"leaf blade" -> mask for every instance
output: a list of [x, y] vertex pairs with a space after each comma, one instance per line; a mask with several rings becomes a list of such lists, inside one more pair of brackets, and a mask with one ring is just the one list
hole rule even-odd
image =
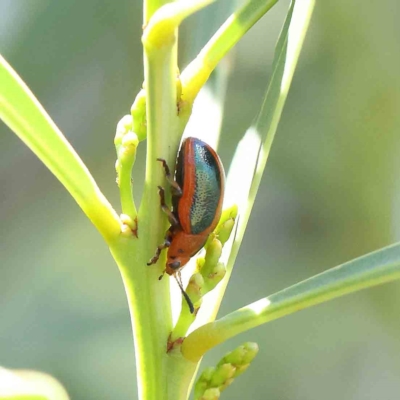
[[66, 188], [92, 222], [107, 240], [117, 237], [120, 231], [120, 225], [118, 216], [102, 193], [88, 170], [78, 155], [25, 83], [0, 54], [0, 80], [2, 84], [0, 94], [0, 117], [38, 157]]

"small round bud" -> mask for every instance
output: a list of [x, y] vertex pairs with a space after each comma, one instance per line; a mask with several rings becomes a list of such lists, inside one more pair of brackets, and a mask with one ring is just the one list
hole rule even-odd
[[196, 270], [200, 272], [203, 267], [205, 263], [205, 259], [202, 257], [198, 257], [196, 261]]
[[200, 273], [196, 273], [191, 276], [191, 277], [187, 287], [186, 291], [193, 303], [197, 303], [201, 298], [201, 294], [204, 283], [204, 279], [202, 275]]
[[219, 262], [212, 270], [204, 279], [203, 295], [204, 295], [215, 288], [218, 283], [223, 279], [226, 273], [226, 268], [224, 264], [225, 263]]
[[122, 224], [121, 232], [122, 232], [124, 236], [131, 236], [132, 234], [137, 237], [137, 228], [138, 230], [137, 223], [137, 218], [133, 219], [129, 216], [125, 214], [121, 214], [120, 216], [120, 220]]
[[199, 399], [200, 400], [218, 400], [220, 397], [221, 392], [220, 391], [218, 388], [209, 388], [211, 389], [207, 389], [204, 393]]
[[243, 364], [243, 359], [246, 353], [246, 351], [243, 345], [241, 345], [230, 353], [226, 354], [220, 362], [220, 364], [227, 363], [232, 363], [232, 364], [237, 366]]
[[137, 95], [133, 104], [131, 108], [131, 114], [133, 118], [133, 125], [132, 129], [137, 135], [140, 142], [146, 138], [147, 131], [146, 124], [147, 126], [146, 117], [146, 98], [145, 91], [143, 88]]
[[221, 242], [223, 246], [228, 240], [230, 236], [232, 231], [235, 224], [235, 220], [233, 219], [229, 219], [221, 225], [218, 235], [218, 238]]
[[220, 240], [214, 238], [208, 245], [206, 253], [206, 261], [211, 261], [209, 262], [215, 261], [217, 262], [221, 255], [222, 251], [222, 246]]
[[215, 266], [215, 267], [209, 277], [207, 277], [218, 282], [222, 280], [226, 273], [226, 268], [224, 263], [220, 262]]
[[131, 107], [131, 114], [134, 120], [136, 116], [142, 116], [143, 110], [145, 110], [146, 101], [146, 97], [144, 88], [143, 84], [143, 89], [138, 93]]
[[219, 387], [223, 385], [229, 379], [233, 378], [233, 377], [235, 373], [236, 369], [232, 364], [226, 363], [228, 364], [223, 364], [217, 367], [211, 379], [210, 384], [211, 387]]
[[202, 372], [195, 385], [194, 391], [195, 393], [195, 398], [199, 400], [204, 393], [209, 387], [209, 384], [212, 377], [215, 371], [215, 367], [208, 367]]
[[120, 219], [122, 223], [127, 225], [131, 227], [134, 227], [135, 223], [131, 217], [125, 214], [121, 214], [120, 217]]
[[201, 269], [201, 273], [205, 279], [207, 277], [210, 275], [217, 264], [220, 257], [222, 253], [222, 247], [221, 243], [218, 239], [214, 238], [207, 246], [205, 258], [205, 262]]
[[125, 237], [131, 237], [132, 235], [132, 231], [131, 227], [123, 223], [121, 225], [121, 235]]
[[127, 132], [127, 131], [131, 130], [132, 126], [133, 119], [131, 115], [128, 114], [121, 118], [117, 125], [117, 131]]
[[233, 205], [228, 209], [229, 213], [229, 217], [233, 219], [237, 219], [236, 218], [238, 214], [238, 206], [235, 204]]
[[244, 347], [246, 351], [243, 358], [243, 363], [247, 364], [251, 362], [256, 356], [258, 354], [259, 348], [258, 344], [253, 342], [247, 342], [242, 346]]
[[122, 140], [122, 145], [126, 147], [132, 147], [130, 146], [137, 147], [139, 142], [137, 135], [134, 132], [130, 131], [126, 133]]
[[122, 141], [118, 156], [119, 156], [119, 158], [123, 160], [127, 157], [130, 161], [133, 155], [135, 157], [137, 148], [139, 141], [137, 136], [134, 132], [130, 131], [122, 138]]
[[208, 382], [210, 381], [215, 371], [215, 368], [213, 367], [207, 367], [202, 373], [199, 379], [200, 380]]
[[121, 143], [123, 137], [128, 131], [132, 129], [133, 120], [131, 115], [125, 115], [118, 123], [117, 125], [115, 138], [114, 139], [114, 143], [117, 148]]

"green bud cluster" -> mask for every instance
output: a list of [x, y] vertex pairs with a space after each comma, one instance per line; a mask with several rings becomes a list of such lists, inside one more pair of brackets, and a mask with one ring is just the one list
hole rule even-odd
[[[143, 87], [137, 95], [131, 107], [132, 126], [132, 130], [137, 136], [140, 142], [141, 141], [145, 140], [147, 136], [147, 127], [146, 104], [146, 99], [145, 84], [144, 82]], [[181, 98], [182, 92], [182, 84], [180, 78], [180, 73], [177, 69], [176, 84], [176, 101], [179, 113], [179, 106]]]
[[[137, 212], [132, 195], [132, 186], [131, 171], [136, 158], [136, 152], [139, 142], [147, 138], [146, 96], [145, 85], [144, 82], [143, 87], [137, 95], [131, 107], [131, 114], [123, 117], [119, 122], [117, 126], [114, 142], [117, 154], [117, 160], [115, 166], [117, 174], [116, 182], [120, 190], [121, 204], [123, 213], [121, 217], [123, 235], [128, 235], [132, 232], [137, 237]], [[179, 70], [177, 70], [176, 82], [177, 100], [176, 98], [178, 114], [182, 91], [182, 85]]]
[[132, 129], [136, 134], [140, 142], [146, 138], [147, 134], [147, 129], [146, 106], [146, 96], [145, 91], [143, 88], [137, 95], [131, 108], [131, 115], [133, 120], [132, 123]]
[[204, 393], [199, 399], [200, 400], [218, 400], [220, 397], [221, 392], [220, 391], [218, 388], [210, 388], [212, 389], [207, 389]]
[[209, 242], [213, 240], [213, 238], [218, 237], [223, 247], [230, 237], [232, 231], [238, 214], [238, 205], [234, 205], [229, 208], [223, 211], [219, 222], [216, 228], [213, 232], [208, 239], [206, 246], [207, 247]]
[[228, 363], [236, 367], [235, 373], [233, 377], [234, 379], [241, 374], [249, 367], [251, 363], [258, 353], [259, 349], [257, 343], [251, 342], [247, 342], [245, 343], [223, 357], [218, 364], [219, 365], [223, 364]]
[[195, 311], [192, 315], [182, 299], [182, 309], [178, 321], [171, 334], [170, 339], [172, 343], [185, 335], [190, 326], [194, 322], [197, 313], [201, 305], [203, 296], [215, 288], [219, 282], [223, 279], [226, 273], [226, 268], [223, 262], [219, 262], [222, 252], [223, 245], [227, 242], [235, 224], [235, 219], [237, 215], [237, 206], [233, 206], [223, 212], [219, 223], [216, 229], [210, 236], [205, 246], [206, 253], [204, 257], [198, 258], [196, 262], [196, 271], [192, 276], [186, 289], [188, 295], [194, 306]]
[[233, 383], [234, 379], [245, 371], [258, 353], [258, 345], [255, 343], [247, 342], [237, 348], [233, 351], [225, 355], [215, 367], [206, 368], [200, 376], [195, 385], [195, 400], [219, 399], [220, 393]]
[[139, 142], [137, 134], [133, 132], [133, 119], [131, 115], [126, 115], [118, 123], [114, 140], [117, 156], [117, 160], [115, 165], [117, 176], [116, 181], [120, 190], [121, 204], [123, 213], [120, 218], [122, 223], [122, 234], [125, 236], [129, 236], [133, 234], [137, 237], [137, 213], [132, 194], [132, 180], [131, 176], [132, 168], [136, 158], [136, 153]]
[[222, 253], [222, 249], [224, 245], [228, 240], [232, 232], [238, 212], [238, 207], [235, 205], [224, 211], [215, 230], [209, 237], [205, 246], [206, 252], [205, 257], [197, 260], [197, 270], [200, 272], [204, 279], [204, 284], [202, 290], [203, 296], [210, 291], [214, 289], [219, 282], [224, 278], [226, 271], [225, 265], [219, 261]]
[[133, 120], [131, 115], [125, 115], [118, 123], [117, 125], [115, 138], [114, 139], [114, 143], [116, 148], [117, 154], [122, 142], [122, 138], [130, 131], [132, 131], [133, 124]]
[[186, 289], [186, 291], [196, 308], [198, 308], [199, 304], [197, 304], [201, 301], [202, 295], [202, 288], [204, 285], [204, 280], [201, 274], [197, 273], [196, 273], [191, 276], [190, 280]]
[[117, 183], [120, 187], [120, 176], [123, 168], [129, 169], [129, 175], [133, 166], [136, 156], [136, 152], [139, 141], [137, 135], [129, 129], [133, 128], [132, 127], [132, 120], [131, 116], [127, 115], [122, 118], [118, 124], [114, 141], [115, 147], [116, 147], [117, 157], [116, 165], [115, 166], [117, 174]]

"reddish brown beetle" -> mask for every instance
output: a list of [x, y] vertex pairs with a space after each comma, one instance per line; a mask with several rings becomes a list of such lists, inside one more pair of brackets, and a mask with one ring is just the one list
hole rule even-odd
[[159, 191], [162, 209], [167, 215], [171, 225], [166, 234], [164, 243], [159, 246], [153, 258], [149, 261], [148, 265], [156, 263], [163, 249], [168, 248], [166, 267], [165, 272], [175, 277], [192, 313], [194, 309], [192, 303], [183, 288], [180, 277], [180, 270], [205, 244], [209, 235], [215, 228], [219, 221], [221, 215], [224, 192], [225, 178], [223, 166], [216, 152], [206, 143], [196, 138], [190, 137], [183, 141], [178, 157], [175, 172], [175, 179], [171, 174], [165, 159], [158, 159], [163, 165], [167, 179], [171, 185], [172, 201], [172, 212], [165, 203], [164, 189], [159, 186]]

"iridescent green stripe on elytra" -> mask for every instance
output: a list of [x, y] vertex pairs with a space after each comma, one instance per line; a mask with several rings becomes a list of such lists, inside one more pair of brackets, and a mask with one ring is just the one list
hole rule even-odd
[[191, 232], [194, 234], [199, 234], [208, 228], [212, 223], [215, 217], [215, 213], [219, 202], [221, 184], [219, 166], [212, 153], [204, 146], [202, 142], [196, 140], [194, 143], [195, 179], [195, 191], [190, 212]]

